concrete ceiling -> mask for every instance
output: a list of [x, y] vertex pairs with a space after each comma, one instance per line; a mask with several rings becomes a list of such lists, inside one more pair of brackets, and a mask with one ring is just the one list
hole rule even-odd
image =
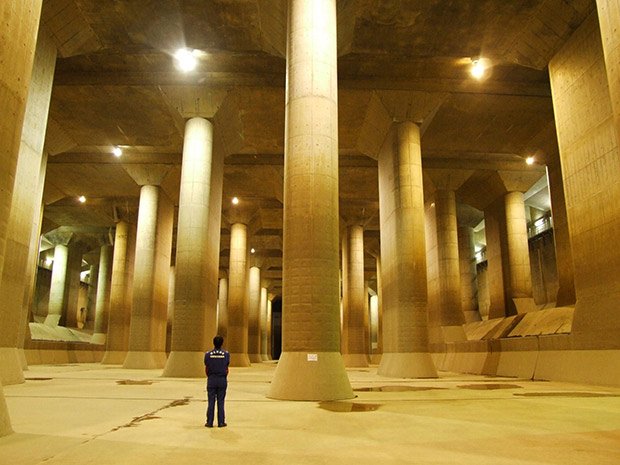
[[[280, 284], [286, 17], [286, 0], [44, 0], [42, 24], [59, 49], [45, 148], [50, 154], [44, 198], [46, 227], [113, 227], [115, 215], [135, 216], [139, 189], [122, 164], [162, 164], [172, 166], [162, 186], [177, 204], [184, 120], [195, 115], [209, 118], [222, 130], [226, 157], [223, 209], [222, 269], [227, 263], [227, 229], [232, 215], [229, 199], [234, 195], [247, 200], [258, 254], [268, 261], [268, 277], [276, 293]], [[424, 169], [468, 170], [469, 175], [458, 191], [458, 200], [479, 209], [503, 192], [497, 171], [537, 170], [544, 173], [542, 166], [526, 167], [522, 158], [534, 152], [548, 162], [558, 157], [546, 63], [595, 7], [595, 0], [530, 0], [519, 2], [500, 0], [338, 0], [339, 68], [340, 210], [343, 221], [363, 221], [367, 229], [367, 248], [371, 254], [378, 248], [378, 194], [376, 153], [385, 135], [375, 124], [407, 119], [421, 124]], [[196, 71], [185, 75], [175, 69], [171, 55], [182, 45], [205, 51]], [[468, 64], [482, 55], [493, 65], [484, 81], [473, 80], [468, 73]], [[121, 160], [110, 155], [114, 144], [125, 147]], [[74, 199], [83, 194], [90, 200], [79, 206]]]

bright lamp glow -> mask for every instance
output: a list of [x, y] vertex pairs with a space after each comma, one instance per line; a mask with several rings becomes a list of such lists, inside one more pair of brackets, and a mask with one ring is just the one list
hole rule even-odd
[[526, 158], [526, 164], [531, 165], [533, 165], [535, 161], [535, 158], [532, 156], [530, 156]]
[[193, 71], [196, 67], [198, 62], [197, 61], [196, 54], [194, 50], [186, 49], [178, 49], [174, 56], [176, 60], [177, 66], [180, 70], [184, 72], [188, 72]]
[[250, 253], [253, 254], [256, 252], [255, 248], [251, 248]]
[[112, 151], [112, 152], [116, 158], [117, 156], [117, 158], [122, 156], [123, 152], [121, 148], [117, 146], [115, 146]]
[[471, 75], [476, 79], [480, 79], [484, 76], [486, 69], [486, 68], [482, 60], [478, 59], [479, 60], [474, 60], [472, 61], [472, 65], [470, 71]]
[[237, 197], [233, 197], [231, 201], [233, 205], [238, 205], [239, 203], [239, 199]]
[[85, 203], [86, 201], [86, 197], [82, 195], [82, 197], [81, 195], [78, 199], [78, 201], [81, 203]]

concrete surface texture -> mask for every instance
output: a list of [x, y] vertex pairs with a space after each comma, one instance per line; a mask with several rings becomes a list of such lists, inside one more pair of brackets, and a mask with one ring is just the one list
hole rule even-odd
[[269, 464], [366, 464], [553, 465], [617, 465], [620, 452], [620, 389], [528, 380], [459, 375], [443, 373], [435, 380], [390, 380], [377, 376], [375, 367], [347, 371], [356, 397], [350, 400], [333, 402], [307, 402], [275, 401], [264, 398], [274, 371], [274, 363], [266, 363], [231, 370], [226, 401], [227, 428], [204, 428], [205, 406], [204, 380], [162, 378], [159, 370], [125, 370], [93, 364], [32, 367], [24, 384], [5, 387], [5, 395], [15, 434], [0, 439], [0, 463], [10, 465], [60, 464], [191, 464], [207, 462]]

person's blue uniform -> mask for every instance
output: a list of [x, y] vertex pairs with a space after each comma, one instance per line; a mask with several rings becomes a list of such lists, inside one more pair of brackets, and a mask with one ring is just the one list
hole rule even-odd
[[230, 355], [228, 351], [216, 347], [212, 351], [206, 352], [204, 358], [205, 370], [207, 377], [208, 409], [207, 407], [207, 420], [205, 426], [209, 427], [213, 427], [215, 404], [217, 399], [218, 421], [218, 427], [226, 427], [224, 403], [226, 394], [228, 368], [230, 361]]

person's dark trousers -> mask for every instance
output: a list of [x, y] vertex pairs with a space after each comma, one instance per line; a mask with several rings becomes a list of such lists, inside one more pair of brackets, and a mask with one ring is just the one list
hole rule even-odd
[[218, 426], [225, 426], [225, 408], [224, 408], [227, 385], [227, 381], [225, 377], [210, 377], [208, 380], [207, 390], [208, 396], [207, 421], [207, 426], [212, 426], [214, 419], [215, 404], [217, 400]]

